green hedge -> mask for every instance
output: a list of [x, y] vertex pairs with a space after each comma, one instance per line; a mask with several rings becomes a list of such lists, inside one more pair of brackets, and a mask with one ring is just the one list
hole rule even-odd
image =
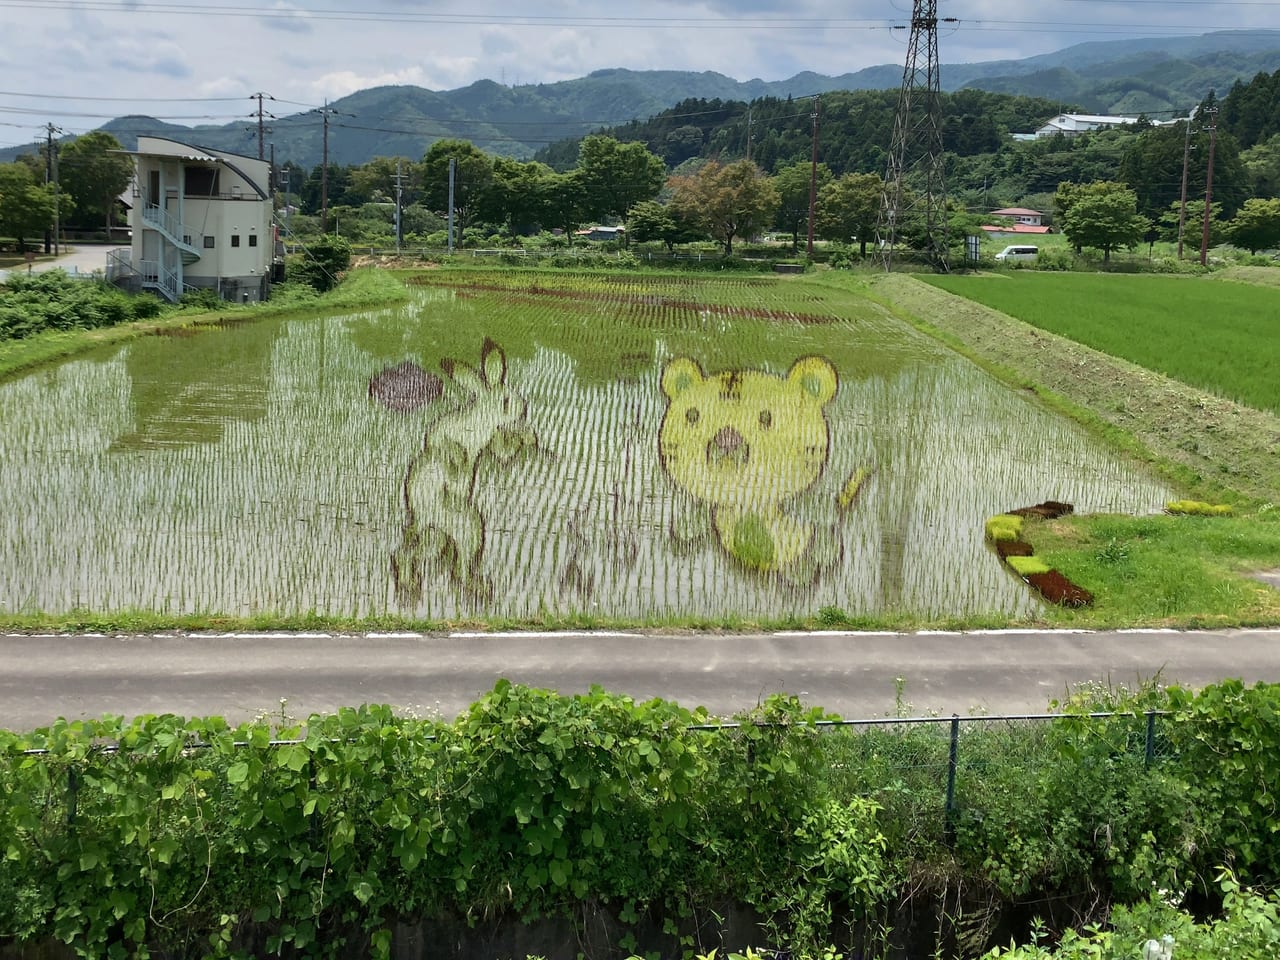
[[60, 269], [42, 273], [14, 274], [0, 288], [0, 339], [19, 339], [49, 330], [83, 329], [110, 326], [133, 320], [148, 319], [159, 315], [163, 309], [161, 301], [150, 295], [131, 296], [102, 281], [73, 279]]
[[[253, 936], [267, 936], [267, 950], [305, 956], [336, 955], [348, 937], [385, 957], [397, 918], [572, 917], [599, 905], [627, 924], [660, 916], [674, 938], [682, 920], [728, 899], [751, 907], [766, 919], [760, 940], [807, 958], [832, 943], [881, 946], [890, 917], [916, 896], [958, 896], [992, 907], [1070, 899], [1103, 918], [1112, 902], [1142, 903], [1152, 889], [1209, 889], [1216, 865], [1232, 862], [1244, 882], [1280, 880], [1279, 822], [1273, 797], [1280, 755], [1280, 687], [1227, 682], [1195, 695], [1174, 688], [1071, 702], [1072, 711], [1120, 708], [1116, 716], [1032, 724], [974, 721], [959, 739], [954, 802], [945, 810], [949, 723], [832, 728], [792, 699], [772, 698], [732, 729], [697, 729], [710, 718], [661, 699], [642, 703], [603, 692], [566, 696], [502, 683], [453, 722], [397, 717], [386, 707], [363, 707], [310, 718], [305, 729], [164, 716], [57, 724], [28, 736], [0, 732], [0, 935], [24, 944], [55, 936], [84, 956], [232, 956]], [[964, 931], [943, 938], [957, 949], [985, 949], [993, 926], [967, 918]]]

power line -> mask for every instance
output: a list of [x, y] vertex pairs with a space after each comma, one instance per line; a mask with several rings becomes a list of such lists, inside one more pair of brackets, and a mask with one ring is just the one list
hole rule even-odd
[[[753, 16], [723, 17], [562, 16], [472, 13], [453, 14], [334, 9], [303, 11], [285, 8], [269, 8], [207, 3], [187, 5], [135, 2], [126, 9], [113, 0], [0, 0], [0, 8], [79, 11], [88, 10], [100, 13], [161, 13], [167, 15], [237, 17], [298, 22], [339, 22], [475, 26], [484, 25], [537, 28], [563, 28], [567, 27], [652, 30], [663, 26], [683, 30], [778, 30], [825, 31], [876, 30], [901, 26], [901, 18], [779, 17]], [[1163, 36], [1191, 34], [1223, 28], [1220, 21], [1174, 25], [1148, 22], [1130, 23], [1083, 23], [1077, 20], [1062, 21], [979, 18], [947, 18], [955, 25], [1001, 26], [1001, 31], [1060, 33], [1066, 30], [1079, 34], [1111, 35], [1136, 29]], [[1161, 6], [1223, 6], [1270, 9], [1280, 6], [1276, 0], [1161, 0]], [[1070, 2], [1101, 2], [1105, 0], [1070, 0]], [[1137, 0], [1155, 5], [1156, 0]]]
[[58, 94], [38, 93], [11, 91], [0, 91], [0, 96], [10, 96], [44, 100], [65, 100], [111, 102], [138, 102], [152, 103], [156, 102], [179, 103], [238, 102], [243, 98], [237, 97], [214, 97], [210, 98], [190, 97], [173, 98], [151, 97], [116, 97]]

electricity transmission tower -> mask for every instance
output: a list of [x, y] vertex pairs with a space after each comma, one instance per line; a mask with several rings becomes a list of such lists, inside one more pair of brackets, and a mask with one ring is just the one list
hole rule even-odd
[[[920, 249], [938, 271], [947, 270], [947, 222], [945, 200], [943, 144], [941, 130], [937, 0], [914, 0], [906, 61], [892, 139], [877, 232], [886, 271], [891, 269], [896, 244], [905, 237]], [[955, 18], [944, 18], [943, 23], [956, 23]]]

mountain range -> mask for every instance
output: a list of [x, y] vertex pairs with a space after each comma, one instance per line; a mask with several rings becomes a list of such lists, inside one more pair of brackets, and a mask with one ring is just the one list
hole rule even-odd
[[[889, 63], [834, 77], [805, 72], [782, 81], [738, 80], [714, 72], [599, 70], [581, 78], [547, 84], [505, 86], [487, 79], [447, 92], [412, 86], [383, 86], [360, 91], [328, 104], [329, 160], [337, 164], [360, 164], [376, 156], [421, 157], [434, 140], [454, 137], [469, 140], [491, 153], [527, 158], [548, 144], [651, 115], [690, 98], [748, 101], [766, 97], [801, 98], [834, 90], [891, 89], [901, 85], [903, 67]], [[1089, 42], [1031, 58], [942, 65], [940, 75], [943, 90], [973, 88], [1045, 98], [1082, 112], [1166, 117], [1187, 111], [1212, 89], [1223, 95], [1235, 81], [1280, 70], [1280, 31], [1220, 31], [1199, 36]], [[245, 122], [188, 127], [141, 116], [124, 116], [101, 126], [132, 150], [139, 135], [161, 136], [256, 156], [256, 127]], [[276, 159], [310, 169], [321, 162], [326, 115], [318, 109], [272, 119], [266, 139], [274, 144]], [[0, 160], [11, 160], [31, 148], [0, 150]]]

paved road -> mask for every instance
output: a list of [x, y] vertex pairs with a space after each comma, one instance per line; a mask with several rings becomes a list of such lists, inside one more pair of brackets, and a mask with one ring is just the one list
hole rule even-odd
[[[105, 270], [108, 253], [114, 250], [127, 250], [128, 246], [114, 245], [95, 245], [81, 244], [71, 248], [70, 252], [64, 253], [56, 258], [42, 259], [32, 264], [32, 272], [43, 272], [54, 269], [62, 269], [70, 273], [87, 274]], [[6, 271], [0, 271], [0, 283], [8, 273], [26, 273], [26, 267], [20, 266]]]
[[724, 714], [748, 707], [770, 692], [785, 691], [849, 717], [870, 718], [894, 712], [898, 677], [904, 678], [903, 707], [913, 714], [1039, 713], [1071, 686], [1088, 680], [1127, 686], [1154, 677], [1197, 687], [1228, 676], [1280, 683], [1280, 629], [1218, 632], [826, 634], [717, 635], [565, 634], [331, 636], [312, 634], [104, 636], [0, 636], [0, 727], [25, 730], [64, 717], [170, 712], [186, 715], [218, 714], [241, 719], [285, 709], [294, 718], [367, 702], [389, 703], [403, 710], [454, 716], [501, 678], [573, 693], [595, 684], [639, 698], [662, 696]]

